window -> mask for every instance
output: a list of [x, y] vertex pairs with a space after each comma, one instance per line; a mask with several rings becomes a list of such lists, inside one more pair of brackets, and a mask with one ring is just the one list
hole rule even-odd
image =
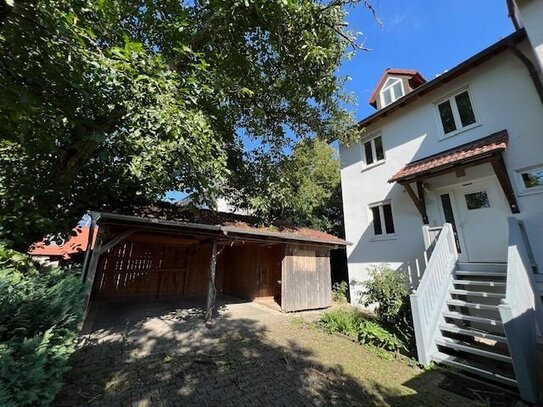
[[534, 167], [518, 171], [520, 178], [520, 184], [522, 192], [532, 192], [543, 191], [543, 164], [542, 166]]
[[443, 131], [445, 135], [451, 135], [457, 132], [465, 129], [477, 123], [475, 114], [468, 90], [464, 90], [436, 104]]
[[383, 161], [384, 161], [385, 157], [383, 144], [382, 140], [382, 136], [379, 135], [367, 141], [363, 142], [364, 158], [366, 166]]
[[490, 206], [488, 196], [486, 191], [481, 191], [472, 193], [465, 194], [466, 205], [468, 210], [474, 210], [484, 208], [489, 208]]
[[404, 90], [402, 80], [398, 78], [389, 77], [385, 83], [380, 93], [381, 95], [381, 102], [382, 108], [390, 104], [404, 95]]
[[370, 207], [372, 215], [374, 236], [375, 238], [390, 236], [395, 234], [395, 228], [394, 224], [391, 204], [389, 202], [387, 203], [377, 204]]

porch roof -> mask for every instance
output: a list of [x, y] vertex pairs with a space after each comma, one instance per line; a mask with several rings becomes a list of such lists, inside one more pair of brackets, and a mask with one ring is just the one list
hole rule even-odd
[[390, 183], [397, 182], [402, 183], [411, 182], [415, 180], [434, 175], [437, 173], [447, 172], [447, 170], [454, 171], [458, 166], [476, 162], [506, 150], [508, 145], [508, 135], [507, 130], [503, 130], [488, 136], [430, 156], [411, 162], [394, 174], [388, 181]]

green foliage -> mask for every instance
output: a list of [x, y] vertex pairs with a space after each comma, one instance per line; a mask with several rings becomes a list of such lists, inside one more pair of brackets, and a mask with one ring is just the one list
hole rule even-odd
[[39, 270], [34, 266], [28, 257], [0, 246], [0, 405], [15, 406], [38, 405], [49, 405], [62, 385], [62, 376], [68, 367], [68, 359], [73, 350], [73, 343], [76, 327], [83, 309], [83, 287], [77, 275], [59, 269]]
[[[167, 190], [184, 191], [211, 205], [217, 195], [243, 186], [244, 174], [255, 174], [261, 187], [247, 188], [251, 206], [267, 221], [280, 215], [312, 225], [320, 222], [318, 211], [338, 183], [337, 165], [333, 163], [335, 174], [329, 167], [292, 175], [307, 168], [310, 155], [295, 151], [292, 158], [287, 154], [296, 142], [317, 136], [325, 141], [337, 137], [352, 138], [357, 131], [345, 107], [350, 98], [343, 90], [345, 79], [337, 76], [337, 69], [356, 37], [346, 30], [344, 5], [352, 2], [344, 0], [325, 5], [319, 1], [249, 0], [190, 2], [166, 0], [160, 2], [116, 0], [61, 0], [53, 2], [17, 1], [0, 17], [0, 237], [22, 248], [35, 239], [62, 227], [69, 229], [85, 209], [119, 210], [160, 200]], [[243, 141], [254, 143], [261, 154], [243, 154]], [[274, 184], [262, 189], [268, 176]], [[263, 203], [257, 198], [274, 194]]]
[[341, 307], [325, 312], [321, 317], [319, 324], [326, 330], [331, 333], [341, 333], [354, 338], [361, 343], [370, 345], [390, 351], [397, 351], [404, 348], [403, 342], [392, 332], [378, 322], [370, 319], [364, 314], [352, 307]]
[[237, 173], [239, 186], [229, 192], [229, 195], [238, 206], [251, 209], [265, 223], [293, 225], [302, 225], [331, 232], [343, 236], [343, 219], [340, 186], [339, 163], [336, 150], [325, 142], [317, 139], [301, 141], [294, 148], [291, 155], [275, 157], [266, 152], [254, 152], [243, 173]]
[[408, 345], [409, 349], [414, 349], [414, 334], [411, 314], [408, 283], [406, 275], [400, 271], [394, 270], [388, 265], [371, 266], [368, 270], [370, 278], [363, 282], [359, 282], [356, 284], [362, 286], [360, 301], [364, 306], [376, 305], [375, 311], [379, 318], [391, 329], [399, 334]]
[[360, 322], [358, 329], [358, 338], [361, 343], [368, 344], [391, 351], [397, 351], [400, 349], [404, 348], [402, 341], [393, 334], [374, 321], [366, 320]]
[[398, 271], [394, 270], [388, 265], [379, 265], [368, 268], [369, 279], [359, 284], [364, 288], [360, 301], [366, 306], [377, 304], [376, 311], [377, 315], [384, 321], [393, 323], [401, 310], [408, 299], [409, 292], [407, 282], [405, 275]]
[[332, 333], [340, 333], [357, 338], [358, 326], [363, 317], [356, 309], [349, 307], [340, 307], [326, 312], [322, 315], [318, 323], [329, 332]]
[[342, 281], [342, 282], [335, 283], [332, 288], [332, 298], [334, 302], [339, 303], [347, 303], [348, 301], [348, 297], [349, 287], [347, 282], [346, 281]]

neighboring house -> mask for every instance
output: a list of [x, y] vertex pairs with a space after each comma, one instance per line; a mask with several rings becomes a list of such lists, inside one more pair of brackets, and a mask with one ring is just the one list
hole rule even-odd
[[[543, 29], [543, 1], [529, 0], [507, 3], [516, 28], [514, 33], [428, 82], [415, 70], [387, 69], [368, 101], [378, 110], [358, 124], [363, 134], [360, 142], [340, 148], [346, 239], [354, 243], [347, 250], [350, 280], [366, 280], [370, 265], [385, 264], [408, 273], [412, 287], [417, 290], [412, 299], [419, 360], [425, 364], [432, 360], [448, 364], [519, 388], [525, 400], [534, 400], [535, 326], [534, 309], [541, 318], [541, 301], [535, 293], [534, 280], [542, 282], [543, 261]], [[503, 348], [480, 349], [472, 344], [482, 338], [501, 343]], [[357, 304], [360, 294], [356, 286], [351, 284], [351, 299]], [[502, 372], [493, 362], [506, 365]]]
[[[82, 256], [89, 244], [89, 227], [91, 219], [86, 214], [68, 236], [61, 237], [52, 235], [46, 237], [42, 240], [32, 244], [28, 251], [29, 255], [39, 262], [53, 265], [57, 265], [63, 262], [71, 262]], [[95, 236], [93, 242], [94, 245]]]

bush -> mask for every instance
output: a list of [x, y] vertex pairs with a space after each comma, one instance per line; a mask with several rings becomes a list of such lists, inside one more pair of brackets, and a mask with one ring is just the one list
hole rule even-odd
[[361, 314], [353, 308], [347, 307], [343, 307], [335, 309], [326, 312], [321, 316], [320, 323], [328, 332], [332, 333], [336, 333], [336, 332], [351, 336], [356, 338], [358, 334], [358, 326], [362, 318]]
[[375, 311], [380, 320], [391, 330], [397, 333], [407, 343], [410, 350], [414, 350], [414, 333], [412, 322], [407, 275], [392, 269], [388, 264], [369, 267], [369, 279], [363, 282], [356, 283], [363, 287], [360, 303], [366, 306], [372, 305], [376, 305]]
[[368, 319], [364, 314], [352, 307], [342, 307], [325, 312], [318, 323], [330, 333], [340, 333], [355, 338], [358, 342], [371, 345], [391, 351], [395, 351], [404, 348], [404, 344], [399, 338], [377, 322]]
[[348, 284], [345, 280], [341, 282], [335, 283], [332, 287], [332, 298], [334, 302], [339, 303], [347, 303], [348, 301], [348, 291], [349, 289]]
[[381, 348], [391, 351], [397, 351], [400, 349], [405, 348], [402, 341], [395, 335], [384, 328], [376, 322], [369, 320], [360, 321], [358, 332], [358, 338], [359, 342], [372, 345]]
[[59, 269], [50, 269], [38, 270], [28, 256], [8, 249], [0, 245], [0, 404], [10, 406], [49, 405], [62, 385], [62, 375], [68, 368], [68, 359], [73, 350], [73, 342], [84, 305], [83, 286], [75, 273]]

